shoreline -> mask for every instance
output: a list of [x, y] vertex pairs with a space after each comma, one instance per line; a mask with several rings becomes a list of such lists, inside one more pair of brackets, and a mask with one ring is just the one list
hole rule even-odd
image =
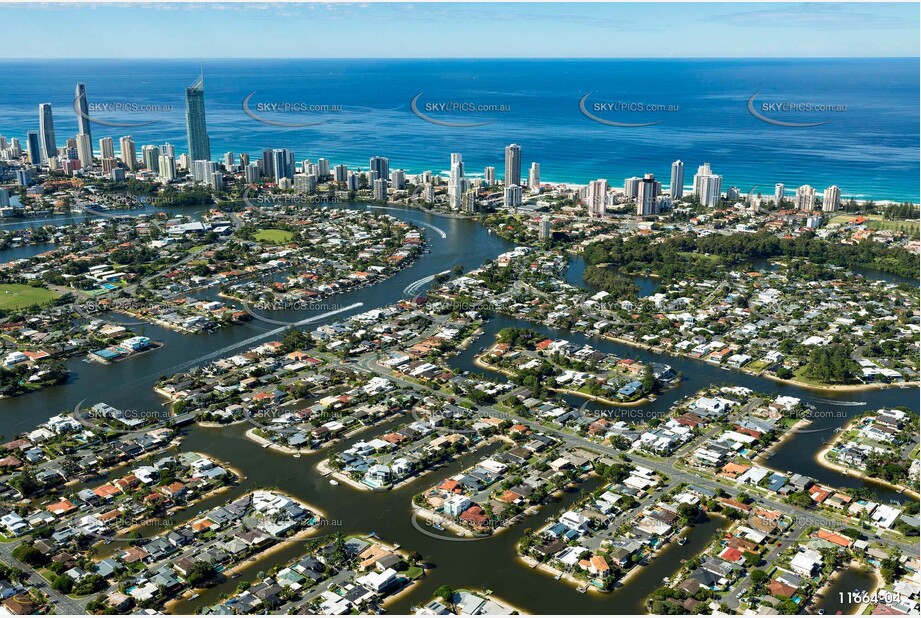
[[737, 371], [751, 376], [767, 378], [777, 382], [809, 390], [820, 391], [854, 392], [880, 390], [899, 389], [903, 387], [914, 388], [921, 386], [920, 381], [865, 384], [843, 385], [820, 385], [812, 384], [793, 379], [783, 379], [766, 372], [758, 372], [747, 370], [743, 367], [736, 368], [709, 361], [703, 358], [694, 357], [680, 352], [675, 352], [659, 347], [605, 334], [599, 337], [613, 342], [669, 356], [699, 361], [715, 367], [726, 368], [732, 371]]
[[[547, 387], [550, 391], [579, 397], [607, 405], [618, 407], [633, 407], [643, 405], [651, 401], [647, 395], [633, 401], [627, 402], [618, 402], [598, 396], [562, 388], [554, 387]], [[482, 360], [482, 356], [476, 355], [473, 361], [474, 365], [481, 368], [510, 377], [514, 376], [514, 372], [489, 364]]]
[[[840, 434], [836, 434], [835, 439], [822, 446], [824, 447], [814, 455], [814, 461], [822, 467], [842, 473], [844, 476], [856, 478], [894, 490], [902, 494], [915, 499], [921, 499], [921, 494], [910, 487], [899, 485], [867, 475], [862, 469], [848, 467], [838, 463], [830, 461], [826, 456], [838, 443]], [[862, 417], [859, 417], [852, 420], [842, 427], [841, 433], [848, 431], [850, 427]]]
[[773, 470], [773, 467], [766, 463], [783, 444], [791, 439], [796, 434], [796, 430], [803, 426], [807, 426], [812, 424], [812, 419], [806, 418], [801, 418], [795, 423], [777, 440], [771, 444], [757, 455], [752, 461], [756, 463], [764, 463], [769, 468]]

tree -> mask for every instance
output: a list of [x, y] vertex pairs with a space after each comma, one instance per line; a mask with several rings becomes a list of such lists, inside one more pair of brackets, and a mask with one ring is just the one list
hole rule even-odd
[[442, 599], [451, 609], [454, 613], [455, 607], [454, 599], [455, 591], [450, 585], [443, 585], [436, 589], [435, 594], [438, 598]]
[[48, 558], [37, 549], [30, 544], [24, 543], [15, 548], [12, 553], [13, 557], [22, 562], [32, 567], [41, 567], [47, 565]]
[[768, 574], [764, 571], [760, 569], [753, 569], [750, 573], [750, 577], [753, 583], [757, 586], [763, 584], [769, 578]]
[[66, 575], [57, 575], [52, 582], [52, 588], [57, 591], [63, 594], [68, 594], [73, 590], [74, 584], [74, 580], [70, 577]]

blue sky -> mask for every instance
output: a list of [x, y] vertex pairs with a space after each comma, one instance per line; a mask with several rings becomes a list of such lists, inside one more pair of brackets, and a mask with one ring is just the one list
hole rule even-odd
[[80, 5], [0, 4], [5, 58], [136, 57], [140, 58], [239, 57], [394, 57], [423, 58], [478, 57], [505, 58], [528, 57], [788, 57], [919, 56], [919, 5], [915, 3], [664, 3], [582, 4], [555, 2], [468, 4], [455, 3], [255, 4], [86, 4]]

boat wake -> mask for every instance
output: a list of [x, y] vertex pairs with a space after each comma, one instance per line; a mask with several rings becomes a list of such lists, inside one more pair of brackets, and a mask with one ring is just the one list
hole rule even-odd
[[450, 271], [445, 271], [441, 273], [438, 273], [425, 277], [409, 284], [403, 291], [405, 295], [412, 295], [419, 291], [421, 288], [430, 283], [440, 274], [445, 274]]
[[844, 406], [848, 407], [859, 406], [863, 406], [867, 405], [867, 402], [857, 401], [845, 401], [821, 398], [811, 398], [811, 402], [812, 401], [825, 405]]

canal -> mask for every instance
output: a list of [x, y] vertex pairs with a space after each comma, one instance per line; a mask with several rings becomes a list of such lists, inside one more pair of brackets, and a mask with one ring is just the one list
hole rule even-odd
[[[670, 546], [622, 588], [610, 594], [579, 594], [575, 588], [525, 566], [516, 557], [515, 545], [524, 528], [539, 528], [549, 516], [575, 502], [581, 489], [590, 490], [598, 480], [591, 480], [556, 503], [501, 534], [478, 542], [441, 541], [420, 533], [411, 524], [411, 495], [479, 458], [485, 450], [469, 454], [418, 481], [391, 492], [364, 493], [345, 486], [332, 486], [314, 470], [327, 452], [295, 458], [261, 446], [243, 436], [249, 424], [220, 428], [189, 427], [184, 432], [183, 450], [200, 451], [227, 462], [246, 476], [239, 486], [175, 515], [176, 520], [186, 520], [204, 509], [258, 487], [276, 487], [320, 509], [329, 521], [342, 521], [341, 527], [318, 534], [376, 532], [381, 538], [422, 554], [432, 566], [422, 581], [387, 607], [398, 614], [430, 599], [439, 585], [495, 590], [498, 595], [524, 610], [539, 613], [610, 614], [641, 610], [644, 597], [680, 568], [680, 560], [695, 555], [723, 523], [715, 517], [694, 527], [685, 546]], [[0, 401], [0, 433], [8, 437], [32, 429], [57, 413], [102, 401], [121, 409], [158, 410], [165, 401], [151, 390], [157, 378], [247, 348], [281, 334], [279, 327], [254, 320], [208, 334], [184, 335], [150, 324], [131, 326], [134, 331], [166, 344], [162, 349], [108, 366], [72, 359], [67, 363], [73, 376], [67, 384], [24, 396]], [[654, 353], [618, 343], [554, 329], [495, 315], [475, 344], [450, 361], [455, 369], [484, 372], [472, 364], [472, 356], [505, 326], [528, 326], [549, 336], [592, 345], [602, 351], [643, 360], [665, 362], [684, 374], [684, 382], [643, 407], [663, 414], [673, 402], [708, 384], [736, 384], [760, 391], [800, 397], [819, 408], [842, 411], [829, 425], [829, 432], [865, 410], [903, 405], [918, 413], [918, 389], [898, 389], [849, 393], [804, 389], [737, 372], [727, 372], [705, 362]], [[387, 209], [387, 213], [426, 227], [430, 251], [411, 266], [380, 284], [327, 299], [319, 310], [291, 313], [292, 320], [321, 316], [332, 308], [351, 308], [318, 320], [307, 328], [405, 299], [405, 289], [421, 280], [460, 264], [468, 272], [514, 246], [473, 221], [406, 209]], [[797, 434], [780, 448], [769, 465], [804, 473], [834, 486], [855, 487], [864, 483], [818, 465], [802, 455], [820, 450], [823, 433]], [[303, 543], [292, 543], [267, 559], [245, 566], [241, 581], [303, 552]], [[176, 609], [190, 612], [232, 590], [235, 583], [227, 582]], [[581, 283], [582, 261], [576, 257], [566, 275], [575, 283]], [[871, 487], [882, 499], [902, 498], [898, 494], [875, 485]], [[656, 291], [656, 281], [638, 281], [645, 296]], [[376, 435], [380, 427], [354, 438]], [[365, 205], [345, 205], [349, 208], [367, 209]]]

